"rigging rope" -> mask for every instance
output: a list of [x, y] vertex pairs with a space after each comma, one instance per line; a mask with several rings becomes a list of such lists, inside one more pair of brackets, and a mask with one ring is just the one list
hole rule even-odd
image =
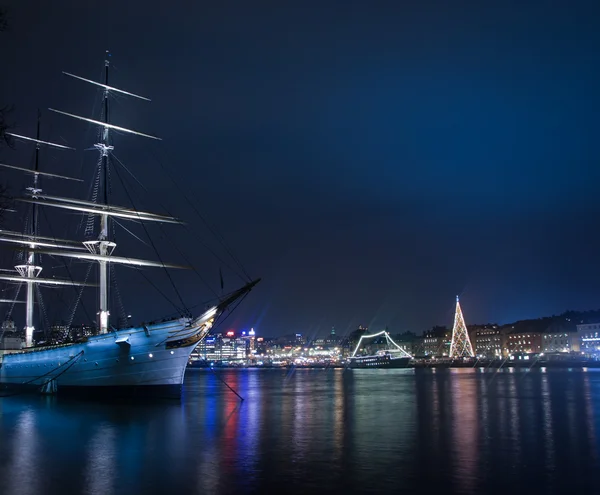
[[17, 287], [16, 293], [12, 303], [8, 312], [7, 311], [6, 319], [12, 319], [12, 313], [17, 300], [22, 286], [23, 286], [23, 282], [19, 282], [19, 284]]
[[[95, 131], [96, 137], [99, 139], [101, 131], [100, 127], [90, 123], [87, 123], [87, 127], [84, 134], [83, 142], [88, 142], [92, 140], [89, 137], [91, 133], [90, 131]], [[98, 102], [102, 101], [104, 90], [99, 89], [97, 92], [101, 97], [94, 98], [92, 106], [91, 114], [92, 116], [96, 115], [96, 109]], [[84, 154], [81, 154], [79, 176], [83, 175], [85, 165], [84, 164]], [[87, 198], [93, 193], [94, 181], [93, 179], [90, 183]], [[85, 214], [81, 214], [81, 222], [77, 229], [77, 231], [80, 229], [86, 216]], [[68, 237], [67, 232], [69, 226], [65, 226], [65, 235], [62, 237]], [[102, 76], [104, 73], [104, 66], [103, 66], [100, 78], [99, 80], [102, 80]], [[99, 177], [97, 180], [99, 181]]]
[[[126, 327], [127, 318], [122, 298], [120, 292], [116, 277], [116, 270], [114, 264], [109, 264], [110, 274], [110, 281], [114, 289], [114, 290], [117, 307], [120, 313], [120, 316], [117, 320], [117, 327]], [[112, 233], [113, 239], [116, 244], [117, 241], [115, 225], [114, 221], [111, 225], [112, 229]]]
[[[21, 386], [25, 385], [29, 385], [38, 380], [45, 377], [54, 372], [63, 368], [65, 368], [55, 376], [49, 379], [47, 383], [52, 380], [55, 380], [67, 371], [85, 354], [83, 350], [79, 352], [79, 353], [72, 357], [64, 363], [59, 365], [58, 367], [52, 369], [47, 372], [28, 381], [17, 385]], [[5, 398], [13, 396], [21, 395], [27, 393], [27, 391], [20, 392], [15, 392], [11, 394], [0, 395], [0, 398]], [[42, 387], [45, 383], [39, 386]]]
[[[93, 203], [97, 203], [97, 198], [99, 190], [101, 176], [102, 162], [101, 157], [97, 163], [97, 169], [95, 181], [94, 180], [91, 200]], [[92, 238], [94, 234], [94, 229], [96, 217], [92, 213], [88, 213], [86, 223], [84, 234], [86, 239]], [[82, 215], [82, 223], [85, 216], [86, 215]]]
[[[218, 232], [214, 226], [212, 227], [184, 192], [175, 181], [172, 174], [167, 173], [160, 160], [150, 153], [149, 154], [152, 158], [158, 162], [161, 168], [174, 184], [186, 200], [208, 229], [215, 237], [217, 239], [248, 281], [252, 280], [239, 260], [225, 242], [223, 236]], [[242, 276], [226, 262], [219, 257], [196, 233], [194, 233], [200, 242], [212, 255], [233, 272], [237, 274], [243, 281], [244, 277]], [[113, 154], [112, 155], [145, 191], [149, 192], [148, 190], [126, 166]], [[162, 208], [170, 215], [173, 216], [163, 204], [159, 203]], [[188, 231], [190, 230], [186, 227]]]
[[217, 320], [214, 324], [212, 328], [213, 330], [220, 325], [222, 325], [224, 322], [233, 312], [241, 303], [247, 296], [250, 292], [246, 292], [237, 302], [235, 306], [231, 307], [228, 314], [220, 321]]
[[[30, 218], [33, 205], [30, 205], [27, 212], [24, 222], [23, 235], [29, 237], [30, 237], [31, 233], [31, 223]], [[26, 251], [25, 249], [18, 249], [16, 256], [17, 262], [20, 264], [26, 264], [27, 260]]]
[[127, 320], [127, 316], [116, 279], [116, 272], [114, 264], [110, 264], [111, 278], [114, 287], [114, 291], [116, 295], [116, 300], [118, 309], [120, 313], [121, 324], [120, 325], [117, 323], [118, 327], [125, 327]]
[[[220, 297], [216, 296], [213, 298], [197, 303], [193, 305], [188, 308], [190, 310], [194, 309], [200, 306], [206, 306], [220, 301]], [[169, 313], [171, 314], [164, 315], [159, 318], [171, 318], [175, 317], [180, 313]], [[206, 308], [204, 309], [208, 309], [210, 308]], [[230, 292], [233, 293], [234, 291]]]
[[122, 228], [133, 237], [143, 244], [148, 247], [150, 247], [151, 246], [138, 236], [136, 235], [130, 230], [121, 223], [114, 218], [113, 217], [113, 222], [115, 223]]
[[[189, 264], [200, 279], [215, 296], [217, 296], [217, 294], [207, 281], [205, 280], [194, 266], [174, 243], [169, 236], [165, 235], [163, 227], [159, 222], [159, 227], [171, 245], [175, 247], [185, 260]], [[132, 178], [143, 188], [146, 193], [151, 194], [146, 187], [124, 164], [121, 160], [113, 154], [112, 155], [115, 159]], [[235, 270], [232, 268], [223, 260], [201, 239], [199, 239], [200, 243], [216, 258], [235, 273]], [[160, 202], [158, 203], [168, 215], [173, 216], [165, 205]], [[184, 224], [183, 226], [185, 230], [191, 233], [190, 229]]]
[[[186, 307], [185, 303], [170, 274], [165, 265], [164, 267], [164, 262], [149, 233], [146, 227], [142, 221], [141, 225], [144, 230], [153, 249], [160, 262], [163, 266], [163, 268], [172, 286], [181, 303], [182, 307], [186, 313], [190, 313], [189, 312]], [[138, 213], [138, 211], [129, 192], [126, 187], [117, 168], [115, 166], [115, 172], [121, 183], [135, 212]]]
[[[77, 295], [74, 305], [73, 303], [73, 308], [68, 321], [68, 327], [70, 328], [72, 324], [78, 306], [81, 300], [81, 297], [85, 286], [83, 284], [79, 291], [75, 290]], [[93, 264], [89, 262], [87, 271], [83, 283], [87, 283]], [[82, 306], [86, 315], [90, 321], [92, 321], [87, 313], [82, 302]]]
[[152, 287], [156, 290], [176, 309], [178, 314], [181, 315], [182, 313], [182, 308], [180, 308], [163, 292], [147, 277], [143, 271], [144, 270], [137, 270]]
[[186, 263], [188, 263], [194, 272], [213, 294], [218, 298], [218, 295], [206, 280], [202, 277], [200, 273], [194, 266], [188, 258], [179, 248], [165, 232], [163, 227], [159, 222], [159, 228], [164, 238], [168, 240], [171, 245], [176, 249], [178, 253], [182, 256]]
[[39, 284], [36, 284], [36, 292], [38, 299], [38, 304], [41, 310], [42, 315], [44, 319], [46, 326], [44, 329], [44, 335], [48, 338], [51, 328], [48, 317], [45, 304], [43, 300]]
[[[81, 286], [70, 320], [69, 327], [72, 322], [77, 306], [81, 302], [81, 306], [83, 310], [85, 315], [90, 322], [95, 322], [95, 320], [90, 318], [89, 314], [84, 304], [81, 300], [81, 295], [83, 291], [84, 286]], [[55, 240], [57, 239], [53, 231], [52, 224], [48, 220], [47, 216], [44, 209], [42, 209], [45, 219], [50, 231], [51, 237]], [[68, 276], [71, 281], [74, 281], [69, 266], [61, 256], [60, 261], [65, 268]], [[88, 265], [88, 269], [84, 283], [86, 283], [89, 275], [91, 271], [92, 264], [91, 263]], [[75, 285], [72, 286], [75, 291], [77, 295], [77, 289]]]
[[199, 211], [175, 180], [172, 174], [167, 173], [167, 172], [161, 161], [150, 153], [149, 153], [159, 164], [163, 171], [170, 179], [192, 208], [212, 234], [217, 238], [223, 247], [232, 259], [238, 266], [248, 281], [252, 280], [240, 261], [226, 244], [223, 237], [213, 228]]

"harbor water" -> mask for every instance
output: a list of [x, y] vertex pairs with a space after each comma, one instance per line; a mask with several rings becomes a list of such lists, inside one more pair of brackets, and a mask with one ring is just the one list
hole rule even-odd
[[[462, 369], [357, 369], [284, 370], [274, 369], [188, 370], [182, 400], [138, 404], [80, 401], [58, 397], [20, 396], [0, 398], [0, 494], [113, 494], [346, 493], [541, 493], [597, 493], [597, 474], [600, 470], [600, 370]], [[224, 380], [244, 398], [243, 402], [220, 381]]]

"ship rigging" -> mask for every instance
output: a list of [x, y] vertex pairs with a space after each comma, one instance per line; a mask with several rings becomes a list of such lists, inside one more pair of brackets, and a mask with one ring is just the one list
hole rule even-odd
[[[237, 290], [219, 297], [200, 316], [192, 317], [168, 270], [194, 268], [189, 266], [164, 262], [144, 225], [148, 223], [184, 225], [177, 217], [112, 204], [110, 196], [111, 159], [114, 151], [112, 133], [117, 132], [160, 141], [158, 137], [113, 124], [109, 118], [109, 98], [113, 93], [146, 101], [151, 99], [109, 85], [109, 56], [108, 51], [104, 66], [104, 81], [100, 83], [65, 71], [65, 76], [102, 88], [102, 116], [98, 120], [51, 108], [52, 112], [91, 124], [99, 129], [99, 139], [93, 146], [99, 154], [91, 201], [43, 193], [39, 183], [41, 177], [55, 178], [72, 181], [82, 180], [39, 170], [39, 149], [43, 146], [64, 150], [73, 148], [40, 139], [39, 117], [36, 139], [11, 133], [15, 139], [36, 143], [35, 163], [33, 169], [7, 164], [2, 166], [33, 175], [33, 184], [18, 201], [24, 205], [29, 205], [31, 213], [26, 232], [0, 231], [0, 243], [25, 246], [26, 262], [15, 266], [16, 272], [0, 272], [0, 280], [26, 286], [25, 347], [19, 352], [6, 355], [0, 365], [0, 386], [38, 388], [52, 392], [92, 390], [94, 394], [113, 389], [142, 394], [168, 390], [171, 396], [180, 392], [188, 356], [214, 325], [239, 303], [260, 280], [251, 280], [241, 266], [246, 283]], [[35, 304], [33, 288], [40, 285], [71, 285], [82, 287], [74, 304], [80, 301], [82, 288], [95, 285], [88, 283], [89, 267], [84, 281], [39, 277], [43, 267], [38, 262], [41, 255], [94, 263], [98, 265], [97, 335], [85, 338], [59, 346], [35, 346], [33, 317]], [[158, 267], [164, 269], [181, 302], [178, 319], [126, 328], [117, 328], [112, 324], [109, 303], [109, 288], [115, 265], [138, 267]], [[86, 229], [87, 239], [79, 244], [74, 241], [38, 235], [39, 207], [76, 212], [87, 216]], [[142, 226], [159, 261], [112, 255], [116, 249], [113, 221], [122, 226], [119, 220], [132, 221]], [[52, 369], [42, 374], [28, 369], [43, 366]], [[38, 290], [38, 305], [43, 306]], [[115, 160], [131, 173], [120, 160]], [[93, 235], [98, 220], [98, 231]], [[68, 370], [63, 366], [70, 362]]]

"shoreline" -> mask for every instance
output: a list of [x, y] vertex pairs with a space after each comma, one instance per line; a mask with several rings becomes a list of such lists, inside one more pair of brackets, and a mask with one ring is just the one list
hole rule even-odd
[[187, 366], [186, 370], [190, 369], [207, 370], [234, 369], [267, 369], [271, 370], [282, 369], [290, 370], [291, 369], [435, 369], [466, 368], [489, 369], [516, 368], [521, 369], [600, 369], [600, 362], [580, 362], [558, 361], [543, 362], [537, 361], [532, 363], [526, 362], [506, 362], [500, 361], [484, 362], [474, 363], [470, 362], [464, 363], [453, 363], [447, 362], [429, 363], [409, 363], [405, 368], [387, 368], [383, 367], [363, 368], [351, 368], [344, 364], [320, 365], [284, 365], [280, 366], [234, 365], [200, 366]]

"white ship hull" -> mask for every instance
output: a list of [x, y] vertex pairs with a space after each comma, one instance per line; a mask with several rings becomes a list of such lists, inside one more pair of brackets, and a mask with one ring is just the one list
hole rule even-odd
[[45, 390], [62, 394], [74, 393], [95, 396], [154, 396], [179, 397], [190, 353], [208, 332], [213, 318], [191, 324], [187, 319], [175, 320], [143, 327], [126, 329], [91, 337], [84, 342], [51, 347], [34, 348], [5, 355], [0, 365], [0, 389], [5, 393], [14, 390]]

